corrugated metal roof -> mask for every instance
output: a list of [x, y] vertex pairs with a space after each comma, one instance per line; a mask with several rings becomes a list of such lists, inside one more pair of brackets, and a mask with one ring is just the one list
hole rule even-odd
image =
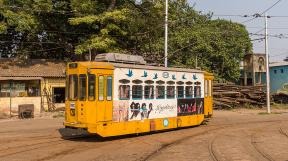
[[28, 61], [30, 62], [25, 63], [18, 61], [14, 59], [0, 59], [0, 77], [65, 77], [65, 73], [66, 63], [58, 61], [47, 60], [39, 59], [32, 59]]
[[41, 80], [44, 78], [40, 77], [0, 77], [0, 80]]
[[271, 67], [284, 66], [288, 66], [288, 62], [273, 62], [272, 64], [271, 62], [269, 66]]

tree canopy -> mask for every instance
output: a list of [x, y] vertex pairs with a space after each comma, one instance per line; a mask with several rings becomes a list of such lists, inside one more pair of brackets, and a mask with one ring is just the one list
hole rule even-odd
[[[145, 57], [150, 63], [164, 63], [164, 4], [163, 0], [142, 0], [142, 3], [135, 3], [135, 0], [24, 0], [0, 0], [0, 53], [2, 57], [39, 58], [48, 58], [73, 60], [80, 55], [84, 55], [91, 49], [93, 53], [114, 52], [118, 52], [141, 55]], [[250, 52], [252, 48], [248, 32], [243, 25], [221, 19], [211, 20], [212, 14], [203, 15], [193, 9], [193, 6], [189, 5], [186, 0], [169, 1], [169, 35], [168, 60], [170, 66], [178, 66], [191, 68], [195, 68], [197, 63], [197, 67], [214, 73], [217, 77], [229, 80], [235, 80], [240, 77], [239, 64], [245, 53]]]

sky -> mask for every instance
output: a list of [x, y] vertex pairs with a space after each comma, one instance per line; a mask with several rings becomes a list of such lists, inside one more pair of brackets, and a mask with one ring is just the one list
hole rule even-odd
[[[268, 8], [272, 7], [267, 13], [268, 16], [273, 16], [268, 19], [268, 35], [276, 35], [283, 34], [285, 38], [268, 37], [268, 47], [270, 62], [283, 61], [284, 57], [288, 57], [288, 0], [282, 0], [273, 7], [271, 6], [279, 0], [188, 0], [191, 5], [194, 5], [195, 10], [205, 13], [213, 12], [213, 19], [221, 18], [244, 24], [249, 33], [253, 33], [264, 34], [265, 21], [263, 17], [256, 18], [251, 21], [244, 23], [243, 22], [254, 17], [241, 17], [247, 15], [253, 15], [257, 13], [262, 13]], [[265, 53], [265, 40], [261, 41], [253, 41], [253, 53]], [[251, 40], [252, 40], [264, 37], [265, 36], [253, 35], [255, 36], [250, 36]], [[285, 17], [273, 17], [274, 16], [287, 16]], [[234, 16], [239, 15], [241, 16]]]

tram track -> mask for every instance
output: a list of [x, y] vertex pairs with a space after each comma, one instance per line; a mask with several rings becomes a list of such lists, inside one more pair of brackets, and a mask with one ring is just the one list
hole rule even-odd
[[[217, 130], [229, 127], [233, 127], [233, 126], [249, 124], [275, 123], [279, 122], [288, 121], [287, 119], [283, 119], [279, 120], [275, 120], [259, 121], [252, 121], [240, 122], [228, 124], [222, 124], [219, 128], [218, 126], [220, 125], [211, 125], [209, 126], [210, 128], [217, 127], [213, 129], [208, 129], [202, 132], [197, 133], [192, 135], [189, 135], [177, 140], [167, 143], [163, 144], [157, 149], [142, 159], [139, 160], [143, 161], [147, 161], [155, 157], [160, 153], [166, 149], [168, 148], [176, 145], [179, 144], [189, 138], [196, 137], [198, 136], [207, 134], [209, 132], [213, 131], [217, 131]], [[209, 144], [208, 148], [210, 157], [215, 161], [219, 161], [219, 157], [213, 149], [213, 145], [216, 138], [214, 138]], [[258, 152], [265, 158], [270, 161], [274, 161], [272, 157], [269, 155], [260, 150], [254, 141], [254, 139], [251, 143], [256, 150]]]
[[209, 148], [209, 154], [213, 161], [220, 161], [219, 157], [214, 150], [214, 143], [217, 137], [216, 135], [209, 143], [208, 150]]
[[286, 132], [285, 133], [281, 127], [279, 129], [279, 133], [286, 137], [287, 138], [288, 138], [288, 134]]
[[[51, 138], [49, 141], [42, 142], [30, 144], [26, 144], [18, 146], [10, 147], [9, 147], [5, 149], [1, 149], [0, 152], [0, 158], [7, 157], [7, 156], [19, 154], [35, 150], [40, 149], [45, 147], [49, 147], [53, 146], [67, 142], [68, 143], [74, 143], [72, 142], [68, 142], [70, 139], [70, 141], [76, 139], [80, 140], [84, 138], [81, 136], [77, 136], [75, 137], [71, 137], [66, 139], [66, 140], [62, 138], [56, 137]], [[48, 140], [47, 138], [46, 140]]]
[[164, 144], [161, 145], [160, 148], [157, 149], [145, 157], [146, 158], [141, 159], [141, 161], [147, 161], [151, 159], [156, 156], [162, 151], [172, 146], [174, 146], [181, 143], [182, 142], [188, 139], [202, 135], [208, 134], [209, 132], [218, 130], [223, 128], [223, 126], [220, 126], [222, 127], [218, 127], [213, 129], [207, 129], [201, 132], [195, 133], [197, 134], [190, 135], [183, 137], [180, 139]]
[[258, 142], [256, 140], [256, 134], [258, 133], [255, 133], [250, 136], [251, 142], [252, 145], [257, 152], [264, 158], [269, 161], [274, 161], [274, 160], [269, 154], [264, 152], [257, 144]]
[[6, 157], [8, 156], [17, 154], [27, 152], [38, 149], [45, 147], [53, 146], [59, 144], [64, 141], [66, 140], [62, 140], [58, 139], [59, 140], [52, 140], [38, 143], [30, 144], [20, 145], [22, 146], [9, 147], [5, 149], [0, 150], [0, 158]]

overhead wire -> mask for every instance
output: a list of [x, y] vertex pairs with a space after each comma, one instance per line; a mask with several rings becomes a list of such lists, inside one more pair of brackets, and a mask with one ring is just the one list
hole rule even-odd
[[240, 23], [244, 23], [242, 24], [250, 22], [254, 20], [259, 17], [263, 16], [263, 14], [264, 14], [275, 6], [280, 2], [283, 0], [278, 0], [278, 1], [268, 8], [259, 14], [255, 14], [254, 13], [253, 18], [250, 19], [242, 22]]

